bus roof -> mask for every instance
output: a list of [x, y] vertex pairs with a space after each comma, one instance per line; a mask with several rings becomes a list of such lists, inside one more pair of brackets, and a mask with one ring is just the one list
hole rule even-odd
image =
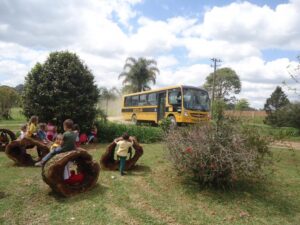
[[170, 89], [179, 88], [188, 88], [197, 89], [201, 90], [206, 91], [205, 89], [199, 87], [184, 85], [177, 85], [173, 86], [169, 86], [162, 88], [155, 89], [147, 91], [137, 92], [123, 95], [126, 96], [131, 96], [141, 94], [145, 94], [150, 93], [157, 92]]

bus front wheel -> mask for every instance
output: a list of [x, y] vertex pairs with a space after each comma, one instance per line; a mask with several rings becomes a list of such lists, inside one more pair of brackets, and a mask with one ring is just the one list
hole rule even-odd
[[131, 122], [135, 125], [137, 125], [137, 119], [136, 115], [132, 115], [131, 120]]

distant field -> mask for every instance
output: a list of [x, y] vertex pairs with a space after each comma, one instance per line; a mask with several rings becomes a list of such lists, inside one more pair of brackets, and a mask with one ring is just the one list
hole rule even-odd
[[17, 132], [22, 124], [26, 123], [26, 119], [24, 115], [21, 112], [22, 109], [20, 108], [13, 108], [12, 111], [12, 115], [11, 113], [12, 119], [10, 120], [1, 120], [0, 118], [0, 128], [4, 128], [9, 129], [15, 132]]
[[234, 111], [226, 111], [225, 114], [227, 115], [239, 117], [247, 121], [252, 123], [263, 124], [263, 120], [264, 120], [266, 116], [266, 112], [264, 111], [236, 111], [232, 110]]

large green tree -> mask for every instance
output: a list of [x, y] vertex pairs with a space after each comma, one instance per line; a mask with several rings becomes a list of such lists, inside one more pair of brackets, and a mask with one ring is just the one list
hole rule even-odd
[[154, 85], [156, 82], [156, 77], [158, 73], [159, 75], [159, 69], [157, 68], [157, 64], [155, 60], [149, 60], [145, 58], [139, 58], [137, 59], [130, 57], [128, 59], [127, 57], [125, 64], [123, 68], [123, 72], [119, 75], [119, 79], [124, 77], [123, 84], [124, 85], [123, 90], [125, 92], [138, 92], [151, 89], [149, 85], [152, 82]]
[[[228, 101], [232, 98], [234, 94], [236, 94], [240, 93], [241, 89], [241, 83], [239, 77], [236, 73], [235, 71], [230, 68], [225, 67], [220, 69], [216, 70], [215, 81], [215, 98], [221, 100]], [[203, 86], [211, 93], [212, 93], [213, 87], [213, 83], [214, 73], [210, 73], [206, 78], [206, 82]]]
[[266, 111], [267, 115], [265, 121], [267, 123], [273, 125], [278, 125], [279, 122], [278, 115], [277, 111], [290, 103], [288, 97], [287, 99], [287, 95], [283, 92], [281, 87], [277, 86], [273, 93], [271, 94], [270, 98], [267, 99], [266, 102], [264, 106], [264, 110]]
[[18, 93], [14, 88], [7, 86], [0, 86], [0, 118], [9, 119], [11, 118], [11, 108], [14, 106], [18, 105], [20, 97]]
[[89, 128], [95, 119], [97, 113], [96, 106], [99, 95], [99, 91], [94, 81], [94, 76], [88, 68], [79, 58], [76, 54], [65, 51], [60, 52], [54, 52], [50, 54], [44, 64], [37, 63], [27, 75], [25, 81], [23, 99], [23, 106], [25, 115], [28, 117], [35, 115], [39, 116], [40, 121], [56, 120], [59, 127], [61, 128], [64, 120], [70, 118], [80, 125], [82, 130], [85, 130]]

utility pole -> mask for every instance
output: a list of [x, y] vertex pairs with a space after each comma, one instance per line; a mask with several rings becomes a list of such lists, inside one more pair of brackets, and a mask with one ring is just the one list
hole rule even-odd
[[221, 62], [221, 60], [216, 58], [211, 58], [211, 59], [213, 63], [212, 67], [213, 66], [214, 67], [213, 80], [212, 92], [211, 107], [211, 119], [213, 119], [213, 104], [215, 96], [215, 87], [216, 71], [217, 67], [221, 65], [216, 64]]

